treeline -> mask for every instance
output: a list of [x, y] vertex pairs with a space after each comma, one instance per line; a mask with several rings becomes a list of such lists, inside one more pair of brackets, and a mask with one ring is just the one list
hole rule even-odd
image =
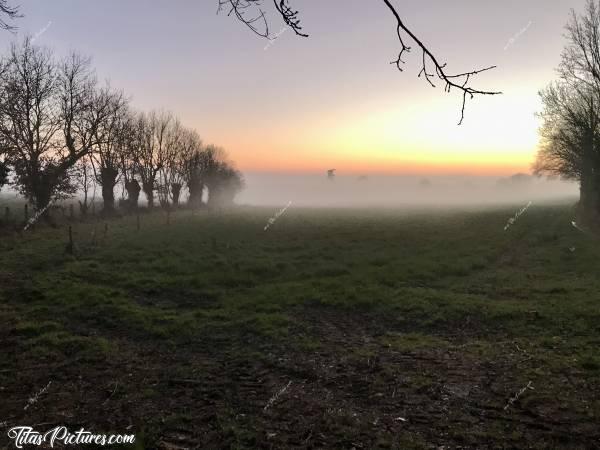
[[12, 45], [8, 54], [0, 58], [0, 187], [10, 183], [41, 212], [54, 200], [72, 197], [78, 192], [82, 193], [81, 210], [85, 214], [90, 203], [90, 195], [96, 184], [101, 190], [104, 214], [115, 212], [115, 190], [120, 183], [125, 194], [120, 205], [129, 210], [137, 208], [141, 191], [146, 195], [149, 209], [158, 204], [166, 208], [179, 206], [187, 189], [189, 206], [201, 206], [206, 191], [208, 205], [230, 204], [243, 186], [242, 176], [227, 159], [224, 150], [212, 145], [204, 145], [196, 131], [185, 127], [170, 113], [161, 111], [139, 112], [133, 110], [123, 92], [99, 83], [91, 66], [90, 59], [74, 53], [63, 59], [58, 59], [51, 50], [34, 45], [29, 38], [20, 43]]

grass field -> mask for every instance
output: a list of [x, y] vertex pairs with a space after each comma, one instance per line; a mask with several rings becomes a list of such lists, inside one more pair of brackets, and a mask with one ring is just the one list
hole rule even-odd
[[168, 226], [162, 212], [143, 216], [139, 233], [133, 216], [101, 223], [74, 223], [75, 256], [65, 254], [66, 228], [39, 228], [22, 236], [12, 235], [0, 239], [0, 447], [6, 445], [6, 429], [24, 424], [43, 431], [60, 424], [99, 432], [136, 433], [138, 448], [274, 448], [400, 448], [600, 448], [600, 241], [572, 227], [572, 207], [567, 205], [532, 206], [505, 232], [503, 227], [520, 206], [474, 211], [405, 212], [389, 210], [306, 210], [290, 207], [267, 232], [262, 230], [274, 209], [246, 208], [219, 213], [183, 211], [171, 216]]

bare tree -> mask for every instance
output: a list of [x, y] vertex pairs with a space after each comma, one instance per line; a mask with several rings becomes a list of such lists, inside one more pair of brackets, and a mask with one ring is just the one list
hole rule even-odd
[[208, 184], [208, 176], [214, 169], [218, 163], [219, 159], [220, 151], [217, 147], [210, 145], [206, 147], [202, 147], [198, 138], [193, 133], [190, 151], [185, 158], [183, 168], [184, 175], [189, 192], [189, 196], [188, 203], [193, 207], [201, 206], [204, 192]]
[[122, 149], [120, 153], [120, 167], [124, 189], [127, 193], [127, 198], [125, 202], [126, 208], [130, 211], [137, 209], [141, 187], [139, 182], [136, 177], [137, 173], [136, 155], [140, 144], [140, 134], [138, 131], [138, 116], [130, 112], [125, 115], [120, 138], [122, 145]]
[[49, 203], [51, 195], [61, 195], [72, 191], [66, 172], [59, 169], [63, 160], [58, 154], [61, 149], [60, 131], [62, 127], [59, 96], [59, 74], [51, 52], [32, 45], [30, 40], [26, 39], [21, 45], [13, 44], [6, 62], [6, 70], [1, 80], [0, 123], [0, 134], [10, 161], [15, 171], [15, 183], [23, 194], [27, 196], [40, 210]]
[[87, 59], [73, 54], [60, 63], [56, 62], [51, 51], [34, 46], [28, 37], [21, 45], [13, 44], [7, 60], [8, 67], [0, 82], [0, 136], [8, 156], [8, 160], [15, 172], [15, 183], [23, 194], [29, 198], [39, 210], [44, 210], [53, 197], [57, 198], [72, 194], [76, 189], [69, 177], [69, 170], [93, 148], [95, 130], [106, 117], [107, 103], [105, 96], [95, 89], [95, 80]]
[[149, 208], [154, 207], [154, 192], [156, 188], [157, 176], [159, 172], [164, 166], [167, 156], [167, 140], [168, 130], [173, 118], [170, 113], [158, 112], [153, 112], [146, 114], [140, 114], [136, 122], [136, 132], [138, 135], [137, 147], [134, 151], [134, 158], [136, 166], [136, 172], [140, 177], [142, 181], [142, 188], [147, 198]]
[[587, 0], [584, 14], [577, 14], [576, 10], [571, 10], [571, 16], [566, 26], [566, 33], [567, 43], [561, 55], [561, 63], [559, 67], [559, 73], [564, 80], [575, 81], [587, 85], [596, 89], [600, 89], [600, 2], [597, 3], [593, 0]]
[[[483, 90], [472, 87], [470, 83], [476, 75], [495, 68], [495, 65], [463, 72], [450, 73], [447, 69], [447, 64], [442, 62], [430, 49], [405, 23], [391, 0], [382, 0], [383, 4], [391, 13], [396, 23], [396, 36], [399, 41], [400, 49], [397, 59], [391, 62], [398, 70], [403, 71], [403, 56], [411, 51], [412, 47], [409, 43], [413, 43], [421, 51], [421, 69], [417, 77], [423, 77], [429, 85], [435, 88], [438, 81], [444, 86], [444, 91], [448, 93], [455, 90], [462, 94], [462, 105], [459, 126], [464, 121], [466, 101], [477, 95], [497, 95], [502, 93], [498, 91]], [[265, 11], [262, 7], [262, 0], [218, 0], [218, 11], [226, 11], [227, 15], [235, 17], [249, 28], [253, 33], [268, 39], [272, 39]], [[276, 14], [280, 17], [284, 24], [294, 31], [297, 36], [308, 37], [302, 30], [299, 12], [290, 6], [289, 0], [273, 0], [273, 6]]]
[[103, 214], [112, 214], [114, 210], [114, 189], [119, 180], [122, 159], [126, 153], [129, 113], [124, 95], [120, 92], [113, 91], [107, 86], [104, 93], [109, 103], [109, 112], [107, 117], [97, 129], [95, 135], [96, 145], [91, 154], [94, 162], [93, 166], [96, 179], [102, 188], [103, 208]]
[[563, 178], [578, 181], [580, 185], [580, 212], [584, 220], [593, 221], [600, 218], [600, 100], [598, 92], [588, 86], [573, 86], [564, 81], [551, 85], [540, 93], [545, 109], [540, 115], [544, 123], [540, 131], [542, 142], [534, 167], [537, 174], [557, 175]]
[[588, 0], [584, 14], [579, 15], [573, 11], [566, 28], [567, 43], [563, 51], [559, 72], [561, 79], [540, 93], [545, 109], [540, 115], [544, 123], [541, 129], [542, 145], [538, 153], [535, 168], [536, 172], [557, 175], [567, 179], [577, 180], [580, 184], [580, 198], [579, 207], [582, 219], [592, 223], [600, 219], [600, 6], [593, 0]]
[[[189, 203], [193, 208], [202, 205], [202, 198], [206, 187], [208, 191], [207, 205], [212, 206], [220, 206], [232, 203], [235, 196], [243, 187], [244, 183], [241, 173], [234, 169], [232, 163], [228, 160], [226, 152], [222, 148], [212, 145], [203, 148], [197, 143], [184, 157], [183, 171], [190, 194]], [[191, 142], [197, 142], [194, 138]], [[195, 136], [194, 132], [191, 136]]]
[[206, 183], [209, 191], [208, 204], [211, 207], [227, 206], [232, 205], [235, 197], [244, 187], [244, 181], [240, 172], [234, 169], [231, 163], [225, 160], [216, 160], [209, 168], [206, 178]]
[[194, 143], [193, 131], [187, 129], [182, 126], [178, 120], [174, 120], [172, 124], [168, 129], [165, 156], [163, 166], [159, 172], [159, 200], [163, 206], [168, 207], [172, 203], [176, 208], [179, 204], [181, 193], [185, 180], [183, 167], [185, 156], [189, 151], [189, 149]]
[[80, 159], [74, 167], [73, 172], [72, 170], [76, 185], [83, 195], [82, 200], [79, 200], [80, 212], [82, 216], [86, 216], [92, 203], [93, 203], [95, 198], [96, 182], [94, 172], [94, 163], [90, 155]]

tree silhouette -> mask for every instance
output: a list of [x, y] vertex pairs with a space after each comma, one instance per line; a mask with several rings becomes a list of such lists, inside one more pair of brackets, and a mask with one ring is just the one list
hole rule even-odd
[[75, 189], [69, 173], [79, 160], [89, 154], [97, 144], [96, 131], [106, 118], [109, 111], [109, 99], [105, 93], [96, 89], [96, 80], [88, 59], [73, 53], [59, 63], [51, 51], [33, 45], [28, 37], [21, 45], [13, 44], [9, 54], [0, 64], [7, 67], [0, 81], [0, 142], [9, 164], [14, 170], [14, 184], [34, 203], [38, 210], [44, 210], [52, 199], [72, 194]]
[[[467, 100], [472, 98], [476, 95], [499, 95], [500, 91], [483, 90], [472, 87], [470, 83], [475, 76], [495, 68], [496, 66], [490, 66], [465, 72], [451, 73], [447, 71], [447, 64], [440, 61], [415, 33], [405, 24], [397, 10], [390, 0], [382, 0], [396, 21], [396, 35], [399, 41], [400, 49], [397, 59], [391, 62], [399, 71], [403, 71], [403, 56], [412, 49], [408, 42], [413, 42], [421, 52], [421, 67], [418, 77], [425, 79], [430, 86], [435, 88], [438, 81], [444, 86], [444, 91], [448, 93], [454, 89], [462, 94], [462, 104], [459, 125], [463, 122], [465, 115], [465, 108]], [[228, 16], [234, 16], [257, 35], [268, 39], [272, 38], [265, 12], [262, 7], [263, 0], [218, 0], [218, 11], [226, 11]], [[285, 24], [294, 31], [297, 36], [308, 37], [303, 31], [299, 17], [299, 12], [291, 7], [288, 0], [273, 0], [274, 9]]]
[[542, 145], [538, 153], [535, 168], [538, 174], [551, 174], [578, 181], [580, 185], [579, 212], [582, 220], [589, 222], [600, 221], [600, 10], [594, 0], [589, 0], [584, 15], [578, 15], [573, 11], [566, 29], [567, 44], [564, 50], [559, 68], [560, 80], [552, 84], [540, 93], [545, 108], [540, 116], [544, 122], [541, 129]]

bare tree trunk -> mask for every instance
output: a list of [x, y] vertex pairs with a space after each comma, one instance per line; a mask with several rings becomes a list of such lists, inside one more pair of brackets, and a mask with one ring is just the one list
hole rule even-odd
[[104, 213], [110, 214], [114, 212], [115, 207], [114, 188], [116, 184], [116, 179], [118, 175], [117, 169], [112, 168], [108, 168], [106, 167], [101, 169], [100, 174], [101, 182], [102, 186], [103, 208]]
[[173, 183], [171, 184], [172, 198], [174, 208], [178, 207], [179, 203], [180, 194], [182, 186], [180, 183]]
[[143, 190], [147, 198], [148, 206], [148, 208], [153, 208], [154, 206], [154, 184], [152, 183], [143, 183]]
[[204, 190], [204, 184], [198, 182], [190, 184], [189, 189], [190, 196], [189, 197], [189, 203], [192, 207], [196, 207], [202, 205], [202, 198]]
[[130, 211], [135, 211], [138, 207], [139, 195], [141, 190], [140, 186], [137, 180], [133, 179], [125, 183], [125, 188], [128, 194], [127, 204]]

